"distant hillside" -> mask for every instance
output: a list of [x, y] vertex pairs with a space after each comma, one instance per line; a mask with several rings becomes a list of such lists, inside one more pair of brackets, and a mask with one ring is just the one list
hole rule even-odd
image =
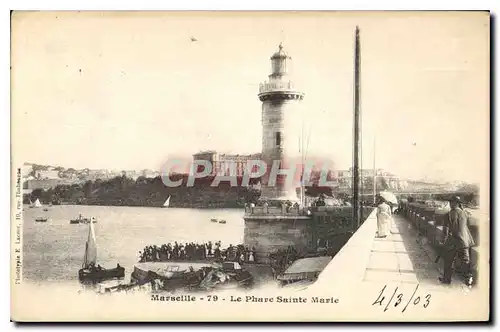
[[75, 181], [87, 181], [89, 180], [94, 181], [99, 179], [104, 180], [108, 180], [114, 177], [124, 175], [135, 180], [140, 176], [144, 176], [149, 178], [153, 178], [161, 173], [156, 171], [145, 169], [139, 171], [133, 170], [118, 170], [96, 169], [82, 168], [84, 169], [67, 168], [60, 166], [36, 164], [37, 163], [25, 163], [23, 167], [23, 175], [26, 180], [44, 180], [51, 179], [58, 180], [56, 179]]
[[[38, 198], [44, 203], [63, 204], [61, 203], [91, 205], [124, 206], [152, 206], [161, 207], [167, 198], [171, 195], [170, 206], [177, 207], [222, 208], [231, 208], [244, 207], [245, 202], [257, 199], [260, 195], [259, 191], [243, 187], [231, 187], [227, 184], [222, 183], [217, 187], [210, 187], [210, 179], [198, 179], [193, 187], [180, 186], [174, 188], [165, 186], [160, 177], [149, 179], [145, 177], [140, 177], [134, 180], [125, 176], [120, 176], [107, 180], [88, 181], [82, 184], [60, 185], [48, 190], [36, 189], [29, 195], [25, 195], [25, 202]], [[187, 175], [173, 175], [172, 180], [182, 179], [187, 182]]]
[[[70, 185], [58, 185], [48, 190], [36, 189], [24, 197], [26, 203], [38, 198], [44, 203], [60, 204], [64, 203], [73, 204], [119, 206], [152, 206], [161, 207], [167, 198], [171, 195], [170, 206], [175, 207], [220, 208], [242, 208], [246, 202], [255, 201], [260, 197], [260, 190], [249, 187], [241, 186], [242, 177], [237, 177], [238, 186], [232, 188], [228, 182], [222, 182], [216, 187], [211, 187], [214, 177], [208, 177], [196, 180], [191, 188], [186, 186], [188, 174], [174, 174], [170, 177], [172, 181], [182, 180], [182, 185], [175, 187], [166, 187], [161, 178], [162, 177], [148, 178], [141, 176], [134, 180], [124, 175], [115, 177], [109, 180], [103, 180], [87, 181], [83, 183], [77, 183]], [[322, 193], [332, 195], [332, 188], [314, 185], [306, 188], [306, 193], [310, 196], [316, 196]], [[250, 184], [253, 185], [257, 183], [257, 179], [251, 179]]]

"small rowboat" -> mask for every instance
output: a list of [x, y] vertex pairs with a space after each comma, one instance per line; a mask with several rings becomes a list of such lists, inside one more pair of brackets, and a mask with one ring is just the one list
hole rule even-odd
[[219, 220], [218, 222], [221, 224], [226, 224], [226, 220]]
[[91, 223], [97, 223], [97, 219], [94, 217], [90, 217], [92, 218], [84, 218], [79, 222], [86, 224], [93, 222]]
[[211, 222], [218, 222], [218, 220], [214, 218], [210, 219]]
[[34, 219], [36, 220], [34, 221], [39, 222], [47, 222], [48, 220], [48, 218], [44, 217], [39, 217]]

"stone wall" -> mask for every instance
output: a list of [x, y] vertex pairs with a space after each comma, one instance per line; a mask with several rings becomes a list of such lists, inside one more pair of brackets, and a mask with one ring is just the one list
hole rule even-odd
[[269, 259], [269, 254], [280, 249], [286, 249], [290, 246], [294, 246], [298, 250], [307, 250], [311, 245], [310, 219], [302, 216], [285, 218], [278, 216], [269, 216], [262, 218], [257, 218], [245, 217], [244, 244], [250, 247], [255, 247], [256, 251], [256, 258], [258, 263], [268, 263]]
[[[343, 241], [339, 244], [330, 244], [339, 249], [346, 243], [346, 237], [337, 237], [340, 235], [347, 234], [351, 235], [353, 230], [353, 224], [352, 219], [353, 211], [353, 207], [324, 207], [318, 207], [313, 209], [312, 216], [312, 227], [314, 230], [312, 235], [314, 244], [317, 245], [319, 240], [320, 244], [328, 240], [329, 242], [334, 241]], [[372, 207], [365, 207], [363, 209], [361, 218], [362, 222], [369, 216], [373, 209]]]
[[[294, 215], [290, 214], [272, 215], [258, 214], [245, 216], [244, 244], [250, 247], [255, 247], [258, 262], [263, 263], [267, 263], [269, 258], [269, 254], [280, 249], [287, 249], [289, 245], [294, 247], [300, 252], [304, 253], [314, 251], [318, 248], [318, 244], [324, 244], [328, 239], [330, 248], [335, 249], [333, 253], [335, 253], [342, 248], [349, 238], [352, 233], [352, 207], [320, 207], [313, 210], [312, 216]], [[364, 218], [368, 217], [373, 209], [365, 207]]]
[[[350, 238], [340, 251], [334, 256], [332, 260], [319, 275], [318, 280], [309, 288], [320, 291], [325, 292], [325, 288], [329, 285], [339, 285], [358, 284], [362, 282], [365, 275], [366, 268], [368, 264], [373, 244], [373, 238], [377, 229], [376, 209], [372, 209], [371, 211], [367, 210], [366, 219], [354, 234]], [[338, 272], [343, 270], [343, 274]]]

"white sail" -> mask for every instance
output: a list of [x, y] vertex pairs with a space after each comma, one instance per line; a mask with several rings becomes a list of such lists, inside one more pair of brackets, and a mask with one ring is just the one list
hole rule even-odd
[[169, 207], [170, 201], [170, 197], [172, 196], [169, 196], [165, 202], [163, 206], [165, 207]]
[[37, 199], [34, 204], [33, 206], [39, 208], [37, 207], [42, 207], [42, 205], [39, 200], [40, 199]]
[[86, 268], [92, 263], [95, 265], [97, 260], [97, 247], [94, 228], [92, 221], [89, 224], [89, 229], [88, 238], [86, 243], [85, 254], [84, 258], [83, 267]]

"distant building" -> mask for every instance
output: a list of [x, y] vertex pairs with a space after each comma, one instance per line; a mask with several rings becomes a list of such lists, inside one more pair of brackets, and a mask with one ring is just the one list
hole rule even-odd
[[[373, 179], [375, 176], [378, 184], [381, 180], [388, 189], [396, 191], [397, 190], [403, 190], [407, 183], [403, 181], [397, 176], [380, 168], [375, 170], [371, 169], [360, 169], [360, 175], [361, 181], [365, 186], [369, 184], [373, 185]], [[338, 184], [340, 188], [348, 189], [352, 188], [353, 171], [352, 167], [347, 170], [342, 170], [336, 171], [336, 177]]]
[[36, 179], [42, 180], [53, 179], [60, 179], [59, 174], [59, 172], [55, 170], [37, 170], [34, 175]]
[[407, 191], [416, 192], [441, 191], [449, 191], [450, 188], [442, 185], [443, 184], [434, 183], [427, 181], [415, 180], [411, 180], [406, 182], [406, 187], [402, 189]]
[[193, 154], [193, 160], [203, 160], [213, 162], [217, 157], [217, 152], [213, 150], [204, 150], [206, 151], [201, 151], [197, 153]]
[[156, 171], [148, 170], [144, 170], [141, 172], [141, 176], [148, 178], [154, 178], [158, 176], [160, 176], [160, 172]]
[[261, 156], [260, 153], [244, 155], [236, 154], [220, 154], [212, 150], [202, 151], [193, 155], [193, 161], [202, 160], [209, 161], [212, 166], [212, 170], [211, 175], [239, 176], [243, 176], [247, 166], [247, 162], [250, 160], [260, 160]]
[[122, 175], [126, 175], [125, 176], [134, 180], [136, 180], [140, 175], [134, 170], [130, 170], [128, 171], [122, 171]]

